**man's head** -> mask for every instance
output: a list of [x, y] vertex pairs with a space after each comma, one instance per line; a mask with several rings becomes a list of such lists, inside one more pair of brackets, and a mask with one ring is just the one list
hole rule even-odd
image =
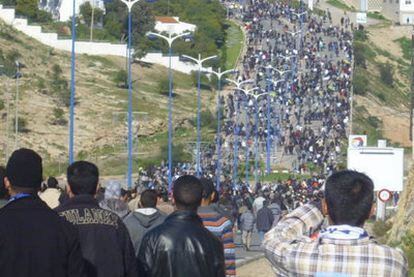
[[75, 195], [87, 194], [92, 195], [96, 195], [99, 179], [99, 171], [97, 167], [92, 163], [85, 161], [77, 161], [70, 165], [67, 170], [67, 181], [69, 185], [70, 194]]
[[158, 198], [157, 191], [155, 190], [149, 189], [142, 192], [140, 199], [140, 207], [143, 208], [155, 208], [157, 204], [157, 196]]
[[56, 188], [58, 187], [58, 183], [57, 179], [53, 177], [49, 177], [47, 181], [47, 187], [50, 188]]
[[193, 176], [186, 175], [179, 178], [174, 182], [173, 193], [173, 198], [176, 206], [178, 210], [185, 210], [196, 211], [200, 205], [202, 199], [203, 187], [199, 179]]
[[22, 148], [13, 152], [8, 161], [6, 168], [6, 178], [4, 178], [5, 186], [11, 195], [18, 193], [35, 193], [40, 190], [41, 185], [43, 177], [42, 159], [35, 151], [28, 149]]
[[211, 179], [203, 178], [201, 178], [200, 181], [203, 187], [203, 191], [202, 196], [203, 197], [202, 202], [202, 206], [207, 206], [214, 202], [215, 196], [216, 198], [216, 193], [214, 185]]
[[323, 202], [323, 210], [325, 215], [329, 215], [329, 218], [332, 224], [337, 225], [341, 225], [362, 226], [367, 219], [369, 218], [373, 211], [374, 187], [372, 180], [364, 174], [354, 171], [345, 170], [334, 174], [329, 177], [326, 183], [325, 190], [325, 199]]

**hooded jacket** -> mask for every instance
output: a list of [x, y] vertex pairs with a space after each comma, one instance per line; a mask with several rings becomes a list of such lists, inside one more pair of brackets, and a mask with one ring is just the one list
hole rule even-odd
[[164, 222], [166, 216], [157, 209], [153, 208], [140, 208], [142, 209], [137, 209], [133, 212], [128, 215], [124, 220], [124, 222], [129, 232], [135, 251], [136, 257], [138, 254], [142, 239], [147, 232], [154, 227], [159, 225]]

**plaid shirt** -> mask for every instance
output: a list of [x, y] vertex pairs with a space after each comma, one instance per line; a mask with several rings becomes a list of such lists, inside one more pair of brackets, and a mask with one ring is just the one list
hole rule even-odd
[[274, 270], [277, 276], [344, 276], [348, 277], [353, 276], [384, 276], [389, 277], [408, 276], [407, 267], [407, 261], [401, 250], [378, 244], [371, 237], [366, 237], [358, 239], [342, 240], [337, 240], [325, 238], [317, 238], [313, 239], [309, 236], [321, 227], [324, 218], [319, 209], [309, 203], [295, 210], [279, 223], [265, 235], [263, 245], [267, 259], [271, 262]]

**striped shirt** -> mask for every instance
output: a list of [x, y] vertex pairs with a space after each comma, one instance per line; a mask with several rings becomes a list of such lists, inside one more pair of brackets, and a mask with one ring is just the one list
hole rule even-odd
[[309, 236], [313, 231], [318, 229], [322, 223], [324, 218], [318, 208], [309, 204], [298, 208], [288, 215], [266, 234], [262, 245], [265, 250], [265, 254], [268, 260], [272, 263], [276, 276], [339, 276], [343, 277], [364, 276], [375, 277], [373, 276], [402, 277], [408, 276], [407, 267], [407, 261], [401, 250], [378, 244], [372, 237], [366, 236], [356, 239], [336, 239], [317, 236], [312, 239]]
[[224, 251], [226, 267], [226, 276], [236, 276], [235, 255], [235, 248], [233, 230], [233, 224], [230, 220], [223, 216], [218, 213], [210, 207], [200, 207], [198, 210], [198, 214], [202, 221], [204, 226], [217, 237], [223, 242]]

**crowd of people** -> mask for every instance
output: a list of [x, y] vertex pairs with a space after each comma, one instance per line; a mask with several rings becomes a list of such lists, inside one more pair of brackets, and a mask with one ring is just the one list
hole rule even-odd
[[[77, 161], [67, 167], [65, 188], [53, 176], [43, 181], [42, 159], [35, 151], [23, 148], [13, 152], [4, 168], [0, 166], [0, 276], [91, 276], [95, 277], [169, 276], [173, 277], [192, 276], [236, 276], [236, 235], [241, 234], [241, 246], [247, 251], [252, 250], [252, 234], [257, 231], [260, 243], [277, 276], [407, 276], [407, 261], [402, 251], [378, 244], [362, 227], [373, 211], [373, 183], [366, 175], [352, 171], [338, 171], [337, 165], [348, 127], [352, 68], [352, 25], [346, 16], [339, 26], [333, 26], [330, 13], [320, 16], [306, 12], [304, 7], [293, 8], [287, 2], [252, 0], [235, 12], [235, 17], [245, 22], [248, 46], [241, 62], [242, 69], [236, 78], [237, 82], [253, 80], [242, 88], [259, 88], [251, 95], [238, 90], [222, 96], [225, 122], [219, 138], [223, 145], [222, 172], [217, 180], [217, 151], [215, 144], [203, 152], [201, 176], [197, 178], [194, 163], [174, 164], [171, 191], [168, 186], [168, 166], [163, 164], [140, 170], [134, 189], [123, 189], [120, 182], [112, 179], [101, 185], [99, 170], [95, 164], [87, 161]], [[264, 152], [279, 152], [294, 162], [290, 165], [295, 172], [309, 173], [308, 167], [311, 163], [319, 170], [310, 176], [250, 184], [248, 176], [259, 168], [250, 166], [250, 158], [263, 160]], [[245, 162], [245, 181], [237, 170]]]
[[111, 276], [177, 276], [236, 276], [235, 230], [241, 230], [242, 244], [246, 251], [251, 250], [252, 232], [257, 229], [261, 245], [277, 276], [359, 276], [407, 276], [407, 261], [402, 251], [378, 244], [363, 228], [364, 223], [373, 213], [374, 201], [373, 182], [366, 175], [353, 171], [341, 171], [333, 174], [322, 183], [317, 177], [301, 182], [291, 180], [271, 185], [258, 185], [254, 192], [248, 187], [243, 187], [240, 193], [229, 186], [220, 195], [211, 179], [185, 175], [174, 180], [171, 197], [153, 188], [133, 193], [123, 192], [118, 182], [111, 180], [105, 188], [100, 187], [99, 169], [93, 163], [86, 161], [73, 162], [67, 169], [65, 190], [61, 191], [55, 179], [50, 177], [44, 185], [42, 159], [34, 150], [20, 148], [11, 155], [5, 168], [0, 168], [0, 196], [3, 201], [0, 210], [0, 276]]

